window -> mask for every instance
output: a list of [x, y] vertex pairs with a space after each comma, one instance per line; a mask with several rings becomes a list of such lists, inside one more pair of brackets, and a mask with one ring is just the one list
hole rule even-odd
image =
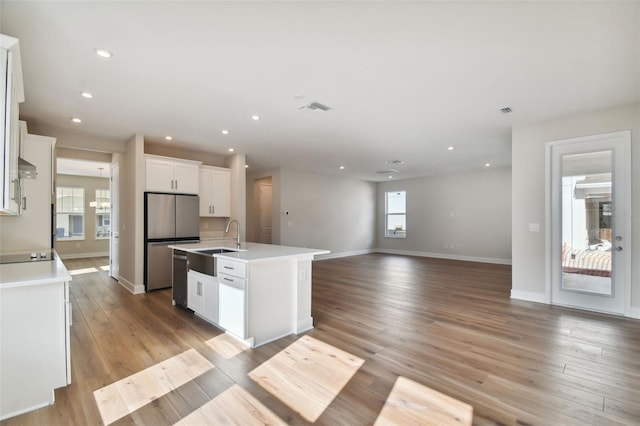
[[406, 238], [406, 191], [385, 192], [385, 215], [386, 229], [385, 236], [393, 238]]
[[110, 200], [110, 189], [97, 189], [95, 192], [95, 202], [91, 202], [90, 205], [95, 208], [96, 220], [96, 233], [95, 235], [96, 239], [110, 238], [110, 209], [111, 205]]
[[56, 197], [56, 236], [58, 240], [71, 239], [84, 239], [84, 188], [70, 187], [58, 187]]

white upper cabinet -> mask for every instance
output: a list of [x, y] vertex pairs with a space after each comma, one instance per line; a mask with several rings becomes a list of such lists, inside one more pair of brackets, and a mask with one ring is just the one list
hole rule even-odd
[[0, 189], [1, 193], [0, 202], [0, 214], [16, 215], [20, 213], [21, 197], [20, 182], [18, 170], [18, 160], [20, 139], [19, 116], [19, 103], [24, 102], [24, 95], [19, 45], [18, 39], [0, 34], [0, 120], [2, 124], [2, 148], [0, 152]]
[[230, 169], [210, 166], [200, 166], [200, 216], [203, 217], [230, 217]]
[[146, 190], [151, 191], [192, 194], [198, 194], [199, 190], [199, 166], [202, 162], [149, 155], [145, 155], [146, 165]]

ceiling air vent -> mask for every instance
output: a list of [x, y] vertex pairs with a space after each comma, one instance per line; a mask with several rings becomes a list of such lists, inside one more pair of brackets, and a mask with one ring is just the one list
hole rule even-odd
[[331, 108], [327, 106], [316, 101], [307, 104], [300, 107], [298, 108], [302, 110], [308, 109], [306, 110], [317, 111], [321, 111], [325, 112], [330, 110]]
[[387, 163], [385, 164], [394, 165], [400, 165], [404, 164], [404, 161], [400, 160], [390, 160], [385, 162]]
[[504, 114], [507, 114], [512, 112], [512, 109], [509, 107], [506, 107], [499, 109], [500, 112]]
[[378, 174], [388, 174], [399, 173], [399, 170], [393, 169], [390, 169], [386, 170], [382, 170], [375, 172]]

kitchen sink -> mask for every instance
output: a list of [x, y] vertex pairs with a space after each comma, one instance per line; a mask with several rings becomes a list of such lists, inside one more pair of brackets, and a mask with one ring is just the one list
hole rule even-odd
[[197, 253], [206, 254], [210, 255], [217, 254], [233, 252], [237, 252], [237, 250], [230, 249], [224, 248], [216, 248], [212, 249], [198, 250]]

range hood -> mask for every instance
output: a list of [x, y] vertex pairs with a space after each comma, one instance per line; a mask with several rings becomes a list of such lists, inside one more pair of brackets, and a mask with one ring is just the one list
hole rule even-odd
[[36, 166], [27, 161], [20, 157], [18, 157], [18, 173], [20, 178], [27, 179], [36, 179], [37, 173]]

